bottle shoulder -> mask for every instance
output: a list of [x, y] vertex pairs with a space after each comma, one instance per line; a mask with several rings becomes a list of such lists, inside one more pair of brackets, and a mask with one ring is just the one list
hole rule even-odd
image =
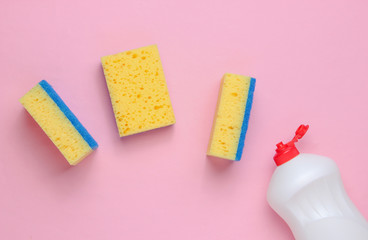
[[272, 176], [268, 190], [267, 197], [270, 200], [282, 201], [286, 201], [303, 188], [313, 182], [326, 176], [335, 175], [339, 178], [340, 176], [339, 170], [337, 166], [333, 160], [327, 157], [313, 154], [308, 154], [302, 153], [297, 156], [291, 160], [276, 168], [276, 169]]
[[291, 160], [276, 168], [276, 169], [273, 175], [278, 176], [276, 175], [281, 175], [284, 177], [290, 176], [293, 177], [313, 172], [317, 172], [321, 173], [323, 172], [328, 173], [332, 171], [339, 171], [335, 162], [331, 159], [327, 157], [314, 154], [301, 153], [297, 156]]

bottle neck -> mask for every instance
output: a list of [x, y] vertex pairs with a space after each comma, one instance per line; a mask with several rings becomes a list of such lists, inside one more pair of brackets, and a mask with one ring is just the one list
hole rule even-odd
[[275, 146], [277, 146], [276, 153], [274, 157], [274, 160], [277, 166], [279, 166], [287, 162], [292, 159], [298, 155], [299, 155], [299, 151], [297, 149], [295, 145], [295, 141], [296, 142], [304, 136], [307, 131], [309, 127], [308, 125], [300, 125], [298, 129], [296, 130], [295, 135], [292, 140], [285, 144], [281, 142], [280, 142]]
[[277, 166], [279, 166], [291, 160], [300, 154], [295, 145], [291, 147], [287, 147], [287, 149], [282, 150], [278, 152], [276, 149], [276, 153], [274, 157], [274, 160]]

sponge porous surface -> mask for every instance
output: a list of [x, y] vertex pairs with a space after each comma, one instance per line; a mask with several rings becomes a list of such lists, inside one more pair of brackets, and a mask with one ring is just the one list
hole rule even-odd
[[[90, 135], [86, 132], [92, 140], [86, 141], [81, 134], [41, 85], [51, 87], [46, 81], [42, 81], [34, 87], [20, 99], [21, 103], [60, 151], [71, 165], [74, 165], [78, 163], [96, 148], [97, 148], [97, 144]], [[58, 97], [60, 101], [62, 101], [55, 91], [56, 96], [53, 97]], [[69, 113], [75, 117], [68, 108]], [[77, 120], [80, 125], [78, 128], [82, 127], [78, 120]]]
[[247, 127], [254, 89], [255, 79], [240, 75], [227, 73], [223, 76], [217, 107], [207, 154], [214, 156], [231, 160], [240, 160], [241, 155], [244, 143], [245, 134]]
[[144, 47], [103, 57], [101, 59], [106, 81], [108, 88], [120, 137], [142, 132], [153, 129], [175, 124], [175, 119], [164, 75], [158, 49], [156, 45], [150, 46]]

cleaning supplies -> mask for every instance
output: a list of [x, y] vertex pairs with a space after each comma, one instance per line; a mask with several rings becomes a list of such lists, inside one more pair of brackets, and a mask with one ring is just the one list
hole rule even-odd
[[308, 129], [308, 125], [301, 125], [296, 132], [295, 137], [285, 145], [281, 142], [277, 144], [276, 154], [274, 157], [277, 167], [272, 177], [267, 194], [267, 199], [271, 207], [284, 219], [291, 229], [296, 240], [368, 240], [368, 224], [367, 222], [349, 198], [343, 186], [338, 167], [333, 160], [319, 155], [299, 153], [294, 143], [304, 136]]
[[76, 165], [99, 146], [96, 142], [71, 111], [48, 82], [42, 80], [21, 98], [20, 102], [44, 131], [68, 161], [70, 165]]
[[171, 125], [175, 123], [175, 118], [160, 58], [158, 49], [156, 45], [152, 45], [103, 57], [101, 59], [106, 80], [120, 137], [126, 136], [146, 131]]
[[223, 76], [217, 105], [217, 109], [213, 124], [211, 136], [208, 147], [207, 155], [213, 156], [226, 159], [239, 161], [241, 158], [243, 150], [245, 137], [248, 127], [248, 123], [253, 100], [253, 95], [256, 81], [255, 78], [234, 74], [227, 73]]

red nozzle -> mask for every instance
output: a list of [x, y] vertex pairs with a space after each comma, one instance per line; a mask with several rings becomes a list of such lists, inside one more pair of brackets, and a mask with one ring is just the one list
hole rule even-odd
[[289, 142], [285, 144], [281, 142], [275, 145], [277, 146], [275, 157], [274, 155], [274, 160], [277, 166], [279, 166], [290, 160], [300, 154], [299, 153], [299, 152], [295, 146], [295, 142], [296, 142], [304, 136], [307, 131], [309, 127], [309, 125], [300, 125], [298, 129], [296, 130], [294, 138]]

